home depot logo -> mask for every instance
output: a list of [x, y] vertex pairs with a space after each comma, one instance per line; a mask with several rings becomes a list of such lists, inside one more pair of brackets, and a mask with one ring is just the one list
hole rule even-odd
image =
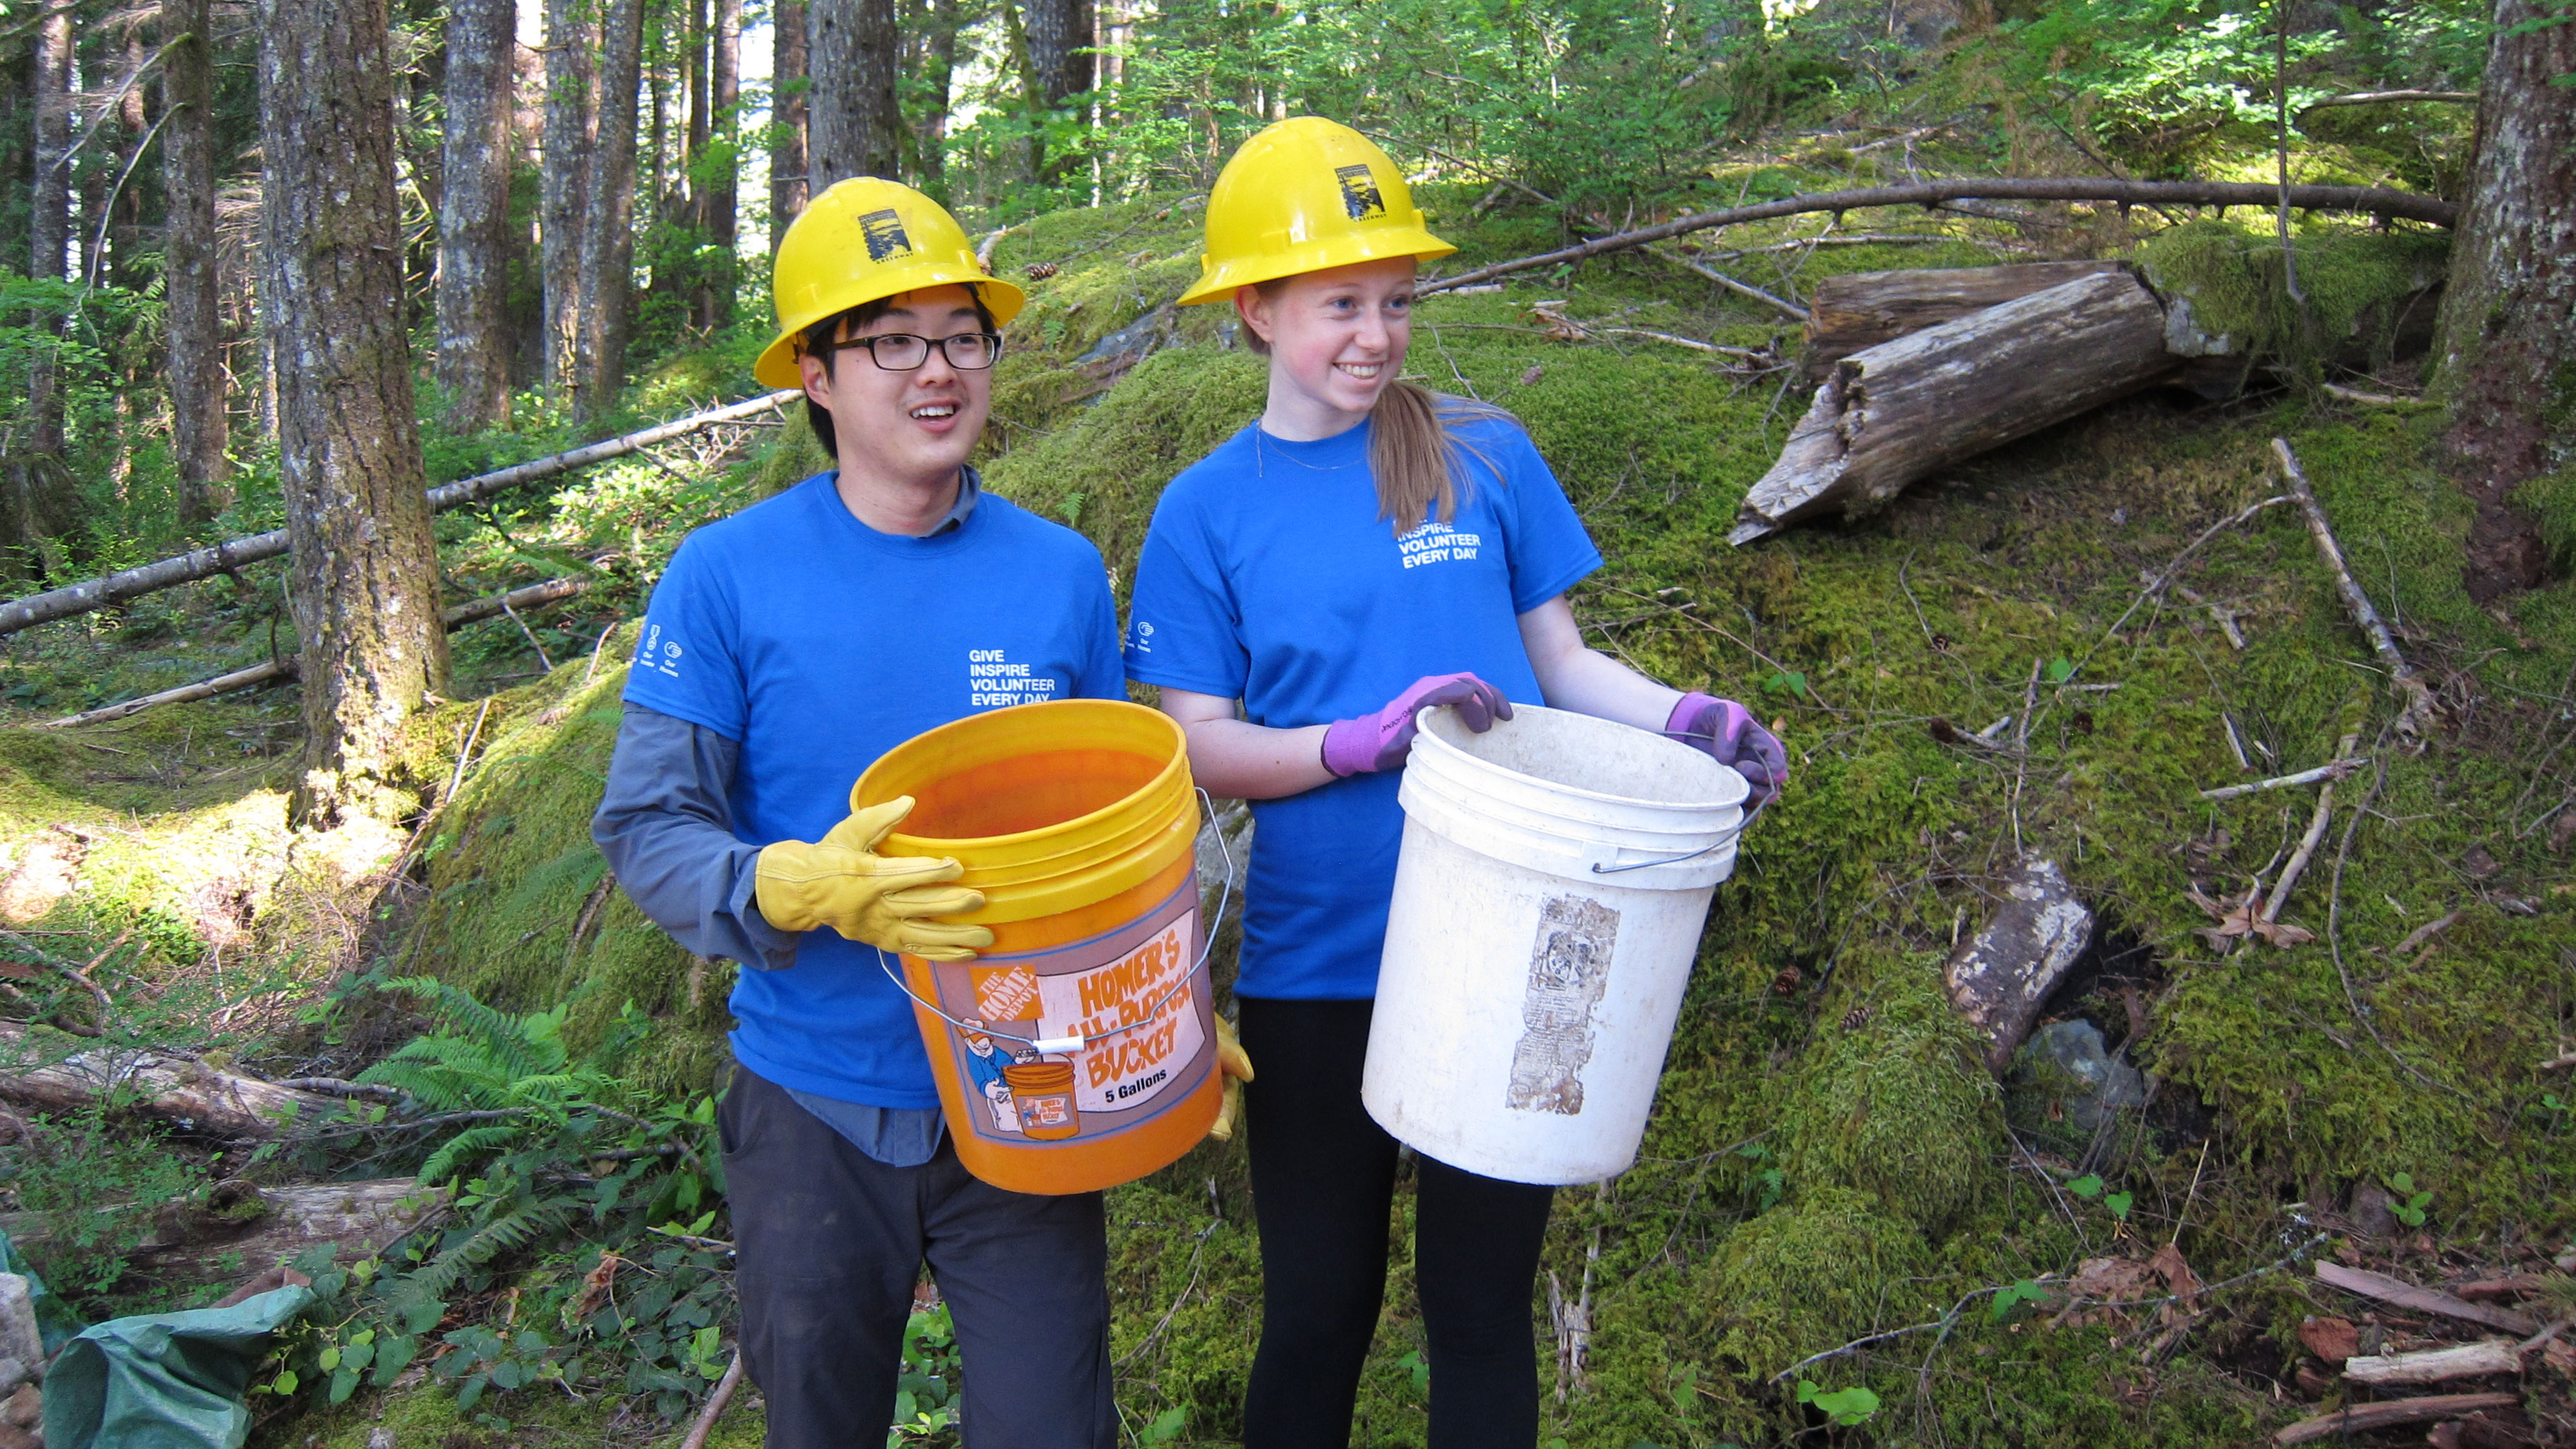
[[1338, 167], [1335, 172], [1349, 218], [1356, 221], [1385, 215], [1386, 207], [1369, 167], [1363, 163]]
[[912, 253], [913, 248], [898, 212], [889, 208], [861, 215], [858, 220], [871, 261], [881, 263], [894, 256]]

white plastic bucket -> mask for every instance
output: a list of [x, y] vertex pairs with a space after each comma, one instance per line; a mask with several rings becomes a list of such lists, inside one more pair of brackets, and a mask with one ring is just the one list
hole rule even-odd
[[1363, 1082], [1364, 1106], [1396, 1138], [1438, 1161], [1486, 1176], [1535, 1184], [1591, 1183], [1616, 1175], [1634, 1162], [1715, 885], [1731, 873], [1748, 788], [1742, 777], [1699, 750], [1642, 730], [1569, 712], [1516, 704], [1514, 718], [1477, 735], [1450, 709], [1426, 709], [1398, 794], [1406, 817]]

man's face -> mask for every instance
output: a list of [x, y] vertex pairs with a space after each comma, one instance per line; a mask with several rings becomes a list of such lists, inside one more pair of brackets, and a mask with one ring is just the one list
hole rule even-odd
[[[992, 372], [955, 369], [935, 346], [917, 370], [893, 372], [877, 366], [868, 348], [843, 346], [828, 375], [820, 359], [808, 353], [799, 362], [807, 396], [831, 411], [840, 465], [846, 470], [899, 482], [930, 481], [950, 475], [967, 460], [988, 417]], [[841, 341], [900, 333], [936, 340], [985, 330], [970, 293], [964, 286], [945, 286], [899, 295], [890, 310], [864, 327], [844, 329]]]

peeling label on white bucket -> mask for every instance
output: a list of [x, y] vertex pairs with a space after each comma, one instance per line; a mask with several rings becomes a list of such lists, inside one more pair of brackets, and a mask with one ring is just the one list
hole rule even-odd
[[1580, 1074], [1592, 1057], [1596, 1040], [1592, 1013], [1604, 995], [1618, 931], [1620, 913], [1593, 899], [1566, 894], [1543, 902], [1522, 1009], [1524, 1032], [1515, 1049], [1505, 1105], [1510, 1109], [1578, 1115], [1585, 1099]]

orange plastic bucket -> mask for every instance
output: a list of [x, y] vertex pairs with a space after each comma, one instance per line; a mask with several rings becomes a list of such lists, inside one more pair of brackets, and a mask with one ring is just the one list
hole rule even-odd
[[1193, 851], [1199, 814], [1180, 727], [1159, 712], [1123, 702], [1071, 700], [1017, 706], [952, 722], [888, 751], [859, 780], [861, 805], [913, 795], [916, 809], [878, 848], [883, 854], [956, 857], [987, 905], [956, 920], [989, 926], [996, 940], [973, 961], [932, 963], [907, 955], [901, 961], [950, 1132], [963, 1164], [980, 1179], [1012, 1191], [1057, 1194], [1094, 1190], [1137, 1179], [1175, 1161], [1204, 1136], [1221, 1099]]

